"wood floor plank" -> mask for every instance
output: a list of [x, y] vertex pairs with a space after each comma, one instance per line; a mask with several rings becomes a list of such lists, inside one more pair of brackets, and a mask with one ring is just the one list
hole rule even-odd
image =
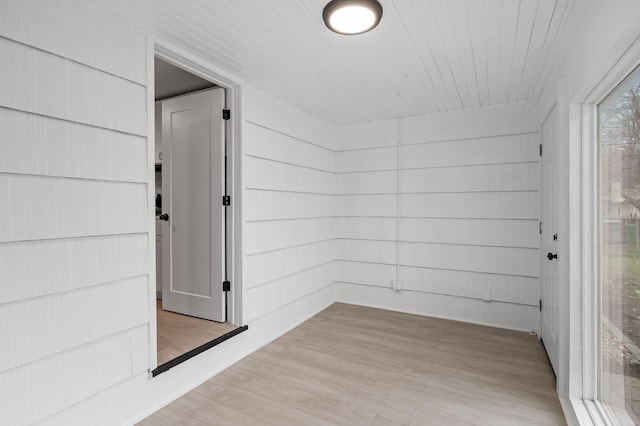
[[458, 420], [457, 420], [449, 416], [444, 416], [431, 412], [424, 411], [420, 409], [416, 409], [414, 416], [409, 426], [469, 426], [473, 424]]
[[213, 321], [206, 320], [163, 310], [161, 301], [156, 301], [157, 325], [157, 337], [158, 365], [161, 365], [185, 353], [217, 338], [237, 328], [235, 325], [228, 323], [220, 323]]
[[262, 348], [144, 420], [141, 425], [190, 425], [195, 426], [219, 424], [316, 425], [443, 425], [452, 426], [475, 425], [566, 425], [555, 389], [555, 380], [542, 346], [537, 338], [526, 333], [344, 304], [334, 304], [287, 334]]
[[333, 423], [300, 410], [242, 388], [238, 387], [230, 389], [218, 396], [218, 401], [222, 404], [226, 405], [255, 418], [258, 418], [276, 425], [281, 425], [285, 424], [289, 425], [324, 426], [335, 426], [335, 423]]
[[337, 384], [332, 381], [319, 379], [297, 371], [279, 366], [275, 361], [268, 363], [263, 362], [254, 363], [250, 373], [281, 383], [291, 385], [301, 390], [307, 390], [324, 399], [332, 399], [339, 395], [341, 403], [349, 404], [367, 410], [371, 411], [397, 422], [408, 424], [413, 416], [414, 408], [408, 404], [386, 401], [386, 394], [371, 392], [353, 387], [346, 387], [342, 384]]
[[241, 388], [258, 394], [314, 416], [337, 424], [368, 425], [372, 422], [375, 414], [346, 403], [337, 394], [327, 397], [318, 393], [312, 388], [302, 390], [294, 386], [268, 379], [258, 375], [254, 375], [247, 381], [238, 382], [237, 386]]

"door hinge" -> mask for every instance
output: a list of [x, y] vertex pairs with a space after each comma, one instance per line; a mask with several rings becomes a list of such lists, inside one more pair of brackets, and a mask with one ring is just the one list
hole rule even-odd
[[539, 303], [539, 310], [541, 313], [542, 309], [542, 301], [540, 298]]
[[543, 149], [542, 144], [539, 144], [539, 155], [542, 156]]
[[542, 223], [540, 220], [539, 225], [539, 233], [542, 234]]
[[228, 195], [224, 195], [222, 198], [222, 202], [223, 206], [230, 206], [231, 204], [231, 197]]
[[222, 112], [222, 118], [225, 120], [229, 120], [231, 117], [231, 113], [229, 109], [223, 109]]
[[223, 292], [229, 292], [231, 290], [230, 281], [223, 281]]

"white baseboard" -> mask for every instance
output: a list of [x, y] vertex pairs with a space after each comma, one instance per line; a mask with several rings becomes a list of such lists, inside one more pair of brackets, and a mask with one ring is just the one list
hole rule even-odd
[[521, 331], [537, 331], [539, 327], [539, 314], [538, 307], [493, 301], [487, 302], [477, 299], [430, 293], [426, 293], [406, 290], [396, 291], [389, 288], [338, 282], [336, 286], [336, 301], [341, 302], [425, 316], [447, 319]]

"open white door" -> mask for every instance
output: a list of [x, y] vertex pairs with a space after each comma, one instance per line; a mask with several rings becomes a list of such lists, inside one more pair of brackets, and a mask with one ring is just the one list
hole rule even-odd
[[162, 184], [163, 192], [163, 213], [167, 214], [163, 223], [163, 278], [162, 303], [163, 309], [192, 316], [221, 322], [225, 322], [225, 299], [223, 291], [223, 284], [225, 273], [225, 228], [222, 200], [225, 185], [224, 148], [225, 143], [223, 113], [225, 102], [225, 89], [217, 88], [211, 90], [183, 96], [164, 101], [162, 105], [162, 137], [163, 153]]
[[555, 105], [542, 125], [541, 133], [542, 155], [542, 209], [541, 264], [541, 337], [554, 371], [557, 377], [559, 356], [558, 335], [558, 304], [557, 257], [558, 238], [556, 222], [557, 194], [556, 186], [557, 180], [556, 154], [557, 134], [557, 125], [556, 110]]

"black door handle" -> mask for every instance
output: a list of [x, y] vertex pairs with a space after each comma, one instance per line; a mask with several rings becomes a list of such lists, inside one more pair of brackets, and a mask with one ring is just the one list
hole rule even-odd
[[165, 213], [166, 214], [162, 214], [158, 217], [160, 220], [167, 221], [169, 220], [169, 215]]
[[557, 254], [558, 253], [554, 254], [550, 252], [547, 255], [548, 260], [558, 259], [557, 258]]

